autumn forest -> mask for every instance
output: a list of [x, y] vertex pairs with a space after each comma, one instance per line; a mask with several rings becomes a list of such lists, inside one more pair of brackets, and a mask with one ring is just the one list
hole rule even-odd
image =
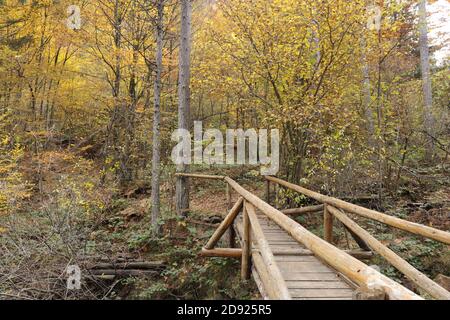
[[[238, 194], [226, 195], [222, 181], [189, 179], [176, 173], [195, 173], [230, 177], [263, 200], [266, 182], [257, 163], [177, 163], [173, 162], [174, 132], [178, 129], [194, 130], [194, 123], [202, 123], [203, 130], [216, 129], [225, 134], [227, 129], [279, 130], [279, 171], [274, 175], [296, 185], [382, 213], [444, 231], [450, 231], [450, 41], [450, 1], [287, 0], [0, 0], [0, 299], [260, 299], [258, 282], [240, 280], [240, 259], [206, 258], [198, 255], [235, 201]], [[450, 289], [450, 259], [448, 244], [400, 231], [359, 217], [355, 220], [392, 251], [442, 287]], [[312, 199], [281, 186], [272, 190], [271, 205], [278, 210], [317, 206]], [[419, 285], [387, 262], [368, 241], [374, 254], [367, 263], [412, 292], [421, 293]], [[361, 244], [355, 234], [335, 218], [333, 242], [348, 251]], [[294, 220], [321, 238], [325, 233], [323, 215], [299, 215]], [[67, 285], [68, 265], [84, 274], [80, 286], [74, 290]], [[212, 139], [205, 139], [199, 143], [207, 148]]]

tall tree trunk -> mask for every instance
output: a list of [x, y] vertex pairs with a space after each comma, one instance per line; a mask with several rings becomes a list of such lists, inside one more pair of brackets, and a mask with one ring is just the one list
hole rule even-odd
[[123, 161], [121, 148], [119, 147], [121, 134], [121, 128], [123, 125], [124, 114], [123, 105], [121, 99], [121, 87], [122, 75], [121, 70], [122, 62], [120, 50], [122, 49], [122, 17], [120, 13], [120, 0], [115, 0], [114, 5], [113, 24], [114, 32], [115, 58], [114, 73], [113, 90], [114, 104], [113, 113], [111, 116], [110, 125], [112, 133], [111, 142], [109, 147], [112, 147], [114, 156], [114, 160], [120, 162], [120, 179], [122, 184], [126, 180], [125, 175], [126, 169]]
[[419, 29], [420, 37], [419, 41], [420, 49], [421, 66], [422, 76], [422, 82], [424, 105], [424, 129], [427, 134], [427, 154], [426, 158], [430, 160], [432, 159], [434, 152], [434, 142], [432, 138], [434, 135], [434, 120], [432, 112], [432, 102], [433, 104], [431, 77], [429, 56], [428, 37], [426, 0], [420, 0], [419, 5]]
[[115, 56], [114, 82], [113, 89], [113, 95], [115, 99], [115, 108], [119, 110], [120, 103], [119, 99], [120, 95], [121, 69], [121, 59], [119, 50], [121, 50], [121, 46], [122, 36], [121, 38], [122, 29], [121, 22], [122, 24], [121, 17], [119, 11], [119, 4], [120, 6], [119, 0], [115, 0], [114, 7], [114, 19], [113, 23], [114, 33], [114, 41], [116, 53]]
[[379, 53], [378, 57], [377, 88], [377, 131], [376, 138], [377, 144], [378, 170], [379, 179], [378, 184], [378, 205], [381, 210], [382, 206], [383, 194], [384, 182], [384, 155], [383, 151], [384, 141], [385, 135], [383, 115], [383, 103], [384, 105], [382, 94], [383, 96], [382, 85], [382, 69], [383, 65], [382, 54], [382, 34], [380, 29], [378, 32], [378, 47]]
[[[179, 69], [179, 77], [178, 94], [179, 98], [178, 117], [178, 125], [179, 129], [185, 129], [189, 130], [190, 116], [190, 66], [191, 44], [191, 23], [192, 7], [191, 0], [181, 0], [181, 29], [180, 46]], [[189, 208], [189, 182], [187, 178], [182, 177], [178, 177], [176, 184], [176, 209], [178, 214], [182, 215], [186, 213]], [[177, 166], [177, 172], [188, 172], [190, 166], [183, 164]]]
[[362, 64], [363, 84], [362, 82], [363, 88], [363, 106], [366, 123], [367, 129], [369, 136], [369, 143], [370, 147], [374, 147], [374, 136], [375, 132], [373, 114], [371, 108], [371, 93], [370, 76], [370, 72], [369, 65], [367, 59], [367, 45], [366, 40], [364, 35], [361, 40], [361, 56]]
[[160, 215], [160, 122], [161, 114], [160, 110], [161, 106], [161, 81], [162, 69], [163, 47], [164, 28], [163, 24], [164, 10], [164, 0], [159, 0], [157, 4], [158, 9], [157, 30], [156, 70], [156, 76], [154, 86], [154, 108], [153, 131], [153, 143], [152, 166], [152, 177], [151, 200], [152, 208], [151, 215], [153, 232], [157, 235], [160, 233], [158, 221]]

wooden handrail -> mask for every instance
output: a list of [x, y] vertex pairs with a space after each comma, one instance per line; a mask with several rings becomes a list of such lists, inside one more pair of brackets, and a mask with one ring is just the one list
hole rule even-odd
[[276, 262], [275, 258], [265, 237], [261, 226], [256, 215], [255, 209], [251, 203], [245, 202], [245, 209], [249, 219], [250, 223], [250, 227], [252, 231], [255, 236], [254, 239], [257, 244], [260, 253], [266, 266], [267, 270], [270, 275], [270, 282], [278, 296], [277, 298], [281, 300], [288, 300], [292, 299], [289, 293], [286, 283]]
[[426, 237], [446, 244], [450, 244], [450, 233], [430, 227], [391, 216], [369, 209], [346, 202], [342, 200], [327, 196], [321, 194], [296, 185], [275, 177], [265, 176], [268, 180], [279, 184], [289, 189], [296, 191], [320, 202], [325, 203], [352, 213], [377, 221], [408, 232]]
[[323, 216], [324, 224], [323, 232], [324, 234], [324, 240], [330, 243], [333, 243], [333, 215], [328, 211], [328, 207], [329, 207], [326, 203], [324, 206], [324, 213], [323, 211], [324, 218]]
[[[397, 300], [423, 300], [422, 298], [411, 291], [385, 276], [344, 252], [311, 233], [299, 224], [242, 187], [230, 178], [226, 177], [225, 181], [238, 193], [246, 200], [256, 208], [257, 208], [273, 221], [290, 234], [294, 239], [303, 244], [317, 256], [332, 267], [340, 272], [359, 285], [370, 288], [377, 287], [382, 288], [390, 299]], [[251, 221], [252, 225], [253, 228], [253, 221]]]
[[268, 298], [272, 300], [276, 300], [279, 299], [276, 290], [271, 284], [271, 277], [268, 272], [267, 268], [264, 262], [260, 253], [256, 251], [255, 251], [251, 253], [253, 254], [252, 255], [253, 266], [255, 270], [256, 268], [257, 274], [260, 280], [264, 285], [263, 289], [266, 294], [267, 294]]
[[218, 180], [224, 180], [225, 176], [213, 175], [196, 174], [182, 173], [176, 173], [175, 176], [180, 177], [186, 177], [203, 179]]
[[418, 286], [435, 298], [445, 300], [450, 300], [450, 293], [445, 289], [430, 279], [407, 262], [383, 244], [361, 227], [349, 217], [339, 210], [331, 206], [328, 206], [328, 211], [350, 229], [367, 242], [371, 249], [377, 252], [396, 268]]

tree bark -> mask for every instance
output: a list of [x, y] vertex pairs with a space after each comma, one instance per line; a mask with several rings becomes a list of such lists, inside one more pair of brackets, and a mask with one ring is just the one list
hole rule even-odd
[[434, 141], [429, 136], [434, 136], [434, 120], [432, 112], [432, 106], [433, 102], [432, 93], [432, 88], [430, 66], [429, 56], [428, 37], [427, 19], [426, 0], [420, 0], [419, 5], [419, 30], [420, 36], [419, 40], [421, 64], [423, 96], [424, 102], [424, 128], [427, 133], [427, 153], [426, 158], [431, 160], [434, 153]]
[[157, 24], [157, 31], [156, 38], [157, 36], [156, 65], [156, 76], [154, 86], [154, 108], [153, 131], [153, 142], [152, 165], [152, 176], [151, 199], [152, 213], [151, 211], [152, 230], [157, 236], [160, 232], [159, 224], [158, 222], [160, 215], [160, 147], [161, 143], [160, 141], [161, 101], [161, 89], [162, 85], [161, 81], [162, 69], [163, 45], [164, 29], [163, 23], [164, 13], [164, 0], [159, 0], [157, 4], [158, 15]]
[[369, 143], [372, 148], [374, 144], [373, 138], [375, 133], [374, 124], [373, 114], [371, 108], [371, 93], [370, 76], [370, 72], [369, 65], [367, 59], [367, 44], [364, 35], [361, 40], [361, 52], [362, 50], [361, 58], [363, 66], [362, 70], [363, 78], [363, 106], [367, 128], [369, 136]]
[[[190, 66], [191, 44], [191, 25], [192, 5], [191, 0], [181, 0], [181, 30], [180, 45], [179, 68], [179, 75], [178, 94], [179, 98], [178, 115], [178, 125], [179, 129], [184, 129], [189, 130], [190, 116]], [[189, 208], [189, 182], [187, 177], [177, 176], [176, 187], [176, 210], [179, 215], [184, 215]], [[180, 173], [184, 173], [189, 171], [189, 166], [185, 164], [177, 165], [177, 171]]]

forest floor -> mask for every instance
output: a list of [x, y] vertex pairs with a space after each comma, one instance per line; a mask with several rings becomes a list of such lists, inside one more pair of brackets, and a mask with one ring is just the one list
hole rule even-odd
[[[168, 173], [162, 185], [162, 237], [154, 238], [150, 230], [149, 207], [150, 187], [147, 178], [120, 188], [99, 173], [102, 169], [96, 162], [67, 151], [44, 152], [38, 157], [28, 157], [22, 162], [21, 171], [31, 186], [31, 194], [27, 200], [17, 205], [17, 211], [0, 216], [0, 249], [2, 256], [0, 267], [0, 298], [37, 299], [47, 298], [58, 299], [258, 299], [258, 292], [253, 282], [242, 284], [239, 274], [239, 261], [219, 258], [201, 258], [198, 253], [214, 231], [227, 209], [225, 186], [221, 181], [193, 181], [191, 188], [191, 212], [187, 218], [177, 217], [173, 209], [174, 179]], [[444, 230], [450, 230], [450, 183], [447, 172], [431, 167], [424, 175], [424, 180], [433, 181], [424, 188], [403, 186], [400, 192], [384, 201], [383, 206], [389, 214]], [[440, 274], [450, 277], [450, 253], [447, 246], [362, 219], [356, 219], [380, 240], [430, 277], [435, 278]], [[119, 259], [161, 261], [165, 269], [150, 276], [134, 276], [103, 279], [91, 276], [89, 267], [100, 260], [113, 262]], [[229, 175], [251, 191], [262, 197], [264, 186], [256, 171], [246, 167], [208, 170], [204, 172]], [[380, 266], [382, 272], [414, 290], [414, 285], [376, 254], [370, 263]], [[83, 274], [82, 290], [67, 290], [67, 277], [66, 270], [68, 265], [79, 265]], [[322, 215], [310, 215], [297, 218], [299, 222], [317, 235], [322, 235]], [[357, 246], [340, 225], [336, 224], [336, 242], [343, 249]], [[370, 208], [376, 208], [377, 204], [365, 201], [355, 202]]]

